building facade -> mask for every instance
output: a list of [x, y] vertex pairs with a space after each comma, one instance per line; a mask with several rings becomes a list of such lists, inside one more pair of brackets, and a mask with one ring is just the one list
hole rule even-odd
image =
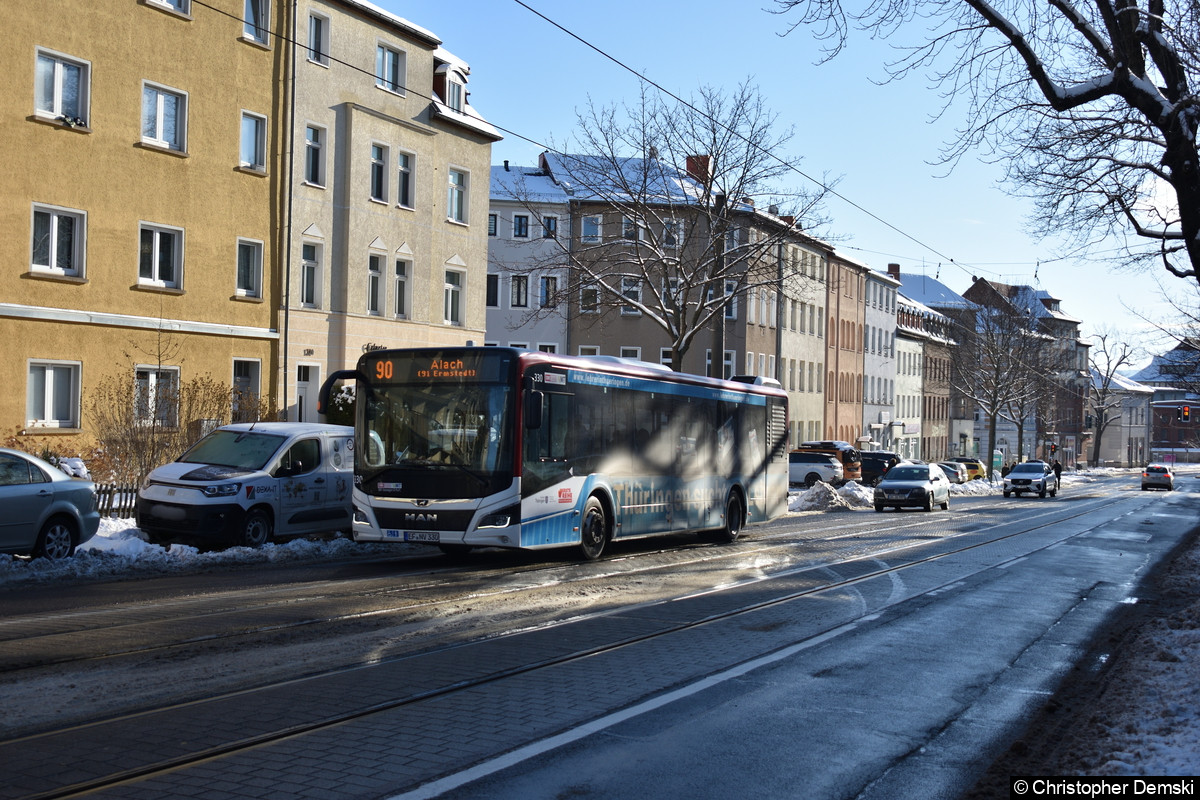
[[893, 404], [896, 374], [895, 344], [897, 320], [897, 296], [900, 282], [897, 278], [875, 271], [869, 271], [866, 276], [863, 347], [864, 353], [862, 436], [870, 438], [862, 443], [863, 449], [892, 451], [892, 423], [895, 417]]

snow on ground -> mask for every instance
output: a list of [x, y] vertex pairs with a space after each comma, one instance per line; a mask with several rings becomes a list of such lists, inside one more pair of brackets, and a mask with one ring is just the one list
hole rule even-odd
[[[1153, 620], [1135, 637], [1105, 695], [1104, 708], [1091, 717], [1092, 728], [1072, 750], [1077, 762], [1068, 766], [1082, 775], [1200, 775], [1200, 551], [1199, 547], [1179, 558], [1168, 579], [1192, 600], [1162, 619]], [[403, 545], [357, 544], [343, 537], [320, 541], [298, 540], [251, 549], [240, 546], [211, 552], [177, 544], [167, 548], [147, 542], [131, 519], [105, 519], [96, 537], [79, 548], [75, 557], [58, 563], [0, 555], [0, 589], [78, 579], [107, 579], [164, 575], [246, 564], [327, 561], [393, 554]], [[789, 512], [796, 513], [871, 509], [873, 489], [851, 482], [837, 489], [825, 484], [789, 492]], [[1070, 492], [1072, 484], [1089, 483], [1104, 475], [1136, 476], [1137, 470], [1100, 469], [1084, 472], [1063, 472], [1063, 492]], [[950, 487], [955, 496], [1001, 494], [1000, 483], [972, 481]]]

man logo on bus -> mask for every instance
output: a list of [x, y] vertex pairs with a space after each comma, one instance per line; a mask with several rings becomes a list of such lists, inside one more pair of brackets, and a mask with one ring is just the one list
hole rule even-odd
[[573, 503], [573, 496], [571, 488], [560, 488], [558, 494], [558, 502], [561, 504], [569, 504]]

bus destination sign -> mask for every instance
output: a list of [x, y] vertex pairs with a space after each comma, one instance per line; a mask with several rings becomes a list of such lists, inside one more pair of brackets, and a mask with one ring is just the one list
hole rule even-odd
[[493, 354], [478, 354], [449, 351], [425, 352], [382, 352], [366, 355], [366, 373], [371, 380], [379, 382], [455, 382], [494, 381], [500, 379], [509, 360], [496, 358]]

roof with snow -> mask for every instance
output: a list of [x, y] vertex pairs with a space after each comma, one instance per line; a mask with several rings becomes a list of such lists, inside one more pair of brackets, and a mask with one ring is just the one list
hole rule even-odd
[[1132, 379], [1140, 383], [1160, 386], [1173, 386], [1178, 383], [1195, 379], [1200, 376], [1200, 342], [1185, 340], [1166, 353], [1153, 357], [1151, 363], [1133, 375]]
[[622, 158], [556, 153], [548, 151], [541, 155], [541, 164], [556, 183], [577, 200], [591, 200], [609, 202], [620, 197], [639, 202], [683, 204], [697, 203], [704, 195], [703, 186], [686, 173], [661, 160], [641, 158]]
[[571, 196], [544, 170], [530, 166], [512, 166], [505, 162], [504, 166], [491, 166], [490, 196], [493, 201], [516, 201], [546, 204], [566, 204]]
[[[1118, 373], [1114, 373], [1109, 380], [1109, 386], [1110, 390], [1144, 394], [1152, 394], [1156, 391], [1153, 387], [1145, 385]], [[1104, 377], [1096, 368], [1090, 368], [1093, 389], [1101, 390], [1104, 386]]]
[[938, 280], [923, 274], [899, 272], [903, 295], [911, 300], [933, 309], [970, 309], [976, 306]]

